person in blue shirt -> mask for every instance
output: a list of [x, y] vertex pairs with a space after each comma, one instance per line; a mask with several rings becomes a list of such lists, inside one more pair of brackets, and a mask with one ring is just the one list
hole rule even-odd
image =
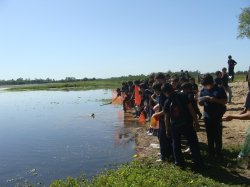
[[227, 96], [224, 89], [225, 88], [219, 87], [215, 84], [214, 85], [214, 80], [211, 74], [206, 74], [201, 82], [203, 86], [202, 91], [201, 89], [199, 100], [199, 104], [204, 107], [204, 120], [206, 129], [208, 145], [208, 156], [211, 158], [216, 158], [214, 157], [221, 159], [222, 157], [222, 118], [226, 110]]

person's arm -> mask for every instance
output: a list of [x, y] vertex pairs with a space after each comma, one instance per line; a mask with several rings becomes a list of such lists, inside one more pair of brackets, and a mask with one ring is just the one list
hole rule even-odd
[[190, 113], [192, 117], [194, 122], [194, 126], [196, 130], [197, 131], [198, 131], [200, 127], [199, 124], [197, 117], [197, 116], [191, 103], [188, 103], [188, 108]]
[[164, 111], [163, 110], [159, 112], [153, 114], [152, 117], [159, 117], [164, 115]]
[[164, 118], [165, 126], [166, 130], [166, 134], [169, 138], [171, 136], [170, 123], [170, 117], [168, 113], [165, 113]]
[[203, 89], [202, 89], [199, 96], [198, 100], [198, 104], [201, 106], [205, 106], [204, 105], [205, 100], [202, 100], [199, 98], [203, 97]]
[[224, 117], [223, 120], [226, 121], [230, 121], [234, 119], [245, 120], [250, 120], [250, 109], [246, 109], [248, 110], [244, 113], [238, 114], [232, 114]]
[[150, 96], [152, 100], [156, 103], [158, 101], [154, 98], [156, 98], [156, 94], [153, 94]]
[[224, 105], [227, 104], [227, 99], [219, 99], [214, 97], [206, 96], [206, 101], [210, 102], [211, 103], [215, 103]]

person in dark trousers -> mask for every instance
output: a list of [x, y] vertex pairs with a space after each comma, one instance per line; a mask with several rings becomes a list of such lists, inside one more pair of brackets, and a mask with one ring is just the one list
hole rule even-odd
[[166, 135], [166, 130], [164, 116], [164, 112], [163, 110], [164, 104], [167, 98], [166, 97], [161, 91], [161, 87], [159, 91], [158, 89], [160, 88], [158, 86], [163, 84], [166, 82], [165, 77], [166, 76], [162, 73], [158, 73], [155, 78], [155, 84], [154, 82], [153, 88], [157, 95], [159, 95], [158, 99], [159, 107], [159, 112], [156, 113], [151, 117], [155, 118], [159, 118], [159, 124], [158, 137], [160, 145], [160, 150], [161, 158], [158, 160], [156, 161], [165, 161], [169, 159], [172, 154], [171, 138], [170, 137]]
[[216, 158], [221, 159], [222, 157], [222, 118], [226, 110], [227, 96], [225, 92], [224, 88], [220, 87], [217, 86], [214, 82], [213, 78], [211, 74], [206, 74], [203, 79], [201, 83], [202, 83], [203, 87], [200, 93], [199, 101], [199, 105], [204, 106], [204, 118], [207, 136], [208, 146], [208, 154], [209, 158], [213, 159]]
[[231, 80], [234, 81], [234, 76], [235, 72], [234, 74], [234, 68], [237, 63], [235, 60], [233, 60], [231, 55], [229, 55], [228, 58], [228, 66], [229, 76], [231, 76]]
[[[187, 139], [192, 155], [193, 160], [196, 165], [197, 169], [201, 169], [203, 166], [203, 162], [201, 157], [200, 150], [197, 135], [194, 128], [199, 129], [199, 125], [196, 114], [186, 94], [182, 93], [175, 92], [171, 84], [167, 83], [162, 86], [162, 91], [167, 98], [166, 102], [165, 100], [164, 110], [166, 117], [166, 125], [167, 135], [171, 135], [172, 139], [173, 153], [175, 161], [175, 165], [183, 167], [184, 165], [184, 160], [183, 155], [181, 149], [181, 137], [182, 135]], [[194, 125], [192, 124], [194, 120]]]
[[225, 90], [228, 94], [228, 103], [231, 103], [232, 97], [232, 91], [230, 86], [229, 85], [229, 76], [227, 72], [227, 69], [224, 67], [222, 70], [222, 85]]

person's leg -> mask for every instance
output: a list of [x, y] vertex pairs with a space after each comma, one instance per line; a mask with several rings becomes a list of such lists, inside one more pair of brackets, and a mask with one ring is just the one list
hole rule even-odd
[[250, 82], [248, 82], [248, 87], [250, 91]]
[[163, 119], [160, 119], [159, 122], [158, 138], [159, 140], [160, 146], [161, 160], [166, 160], [170, 156], [172, 148], [171, 145], [171, 139], [167, 137], [165, 128], [165, 124]]
[[202, 116], [202, 113], [200, 111], [200, 109], [199, 109], [197, 100], [196, 99], [194, 106], [193, 106], [196, 113], [199, 117], [200, 120]]
[[215, 144], [215, 137], [214, 130], [215, 132], [214, 125], [215, 125], [213, 120], [211, 119], [205, 118], [205, 124], [207, 136], [208, 148], [208, 153], [209, 157], [214, 157], [215, 153], [214, 142]]
[[228, 103], [231, 103], [232, 95], [232, 91], [229, 85], [226, 89], [226, 92], [228, 92]]
[[228, 69], [228, 74], [231, 78], [232, 82], [234, 78], [234, 77], [233, 73], [234, 75], [234, 70], [231, 68]]
[[127, 110], [127, 105], [126, 107], [128, 99], [126, 96], [123, 101], [123, 109], [125, 113]]
[[222, 155], [222, 120], [220, 119], [216, 119], [215, 122], [215, 146], [216, 156], [221, 157]]
[[172, 128], [172, 137], [173, 153], [175, 161], [175, 165], [179, 166], [183, 166], [184, 164], [183, 153], [182, 155], [181, 148], [181, 133], [179, 128]]
[[192, 155], [193, 160], [197, 167], [203, 167], [203, 163], [202, 158], [200, 153], [200, 149], [197, 135], [192, 124], [191, 124], [187, 126], [185, 130], [184, 128], [183, 134], [187, 140], [190, 147], [190, 148]]

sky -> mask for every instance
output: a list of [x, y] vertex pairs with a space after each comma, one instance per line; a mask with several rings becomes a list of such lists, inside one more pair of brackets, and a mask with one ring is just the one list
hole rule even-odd
[[227, 57], [229, 53], [238, 64], [235, 68], [236, 71], [248, 70], [250, 63], [250, 39], [237, 39], [238, 17], [242, 8], [250, 6], [250, 0], [144, 0], [13, 0], [0, 0], [0, 79], [35, 78], [44, 78], [62, 79], [66, 77], [85, 78], [104, 78], [131, 75], [148, 74], [152, 72], [161, 72], [187, 70], [194, 71], [198, 70], [203, 73], [216, 71], [227, 65]]

